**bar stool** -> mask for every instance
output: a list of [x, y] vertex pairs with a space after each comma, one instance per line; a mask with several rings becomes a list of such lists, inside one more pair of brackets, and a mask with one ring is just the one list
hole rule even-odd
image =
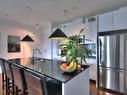
[[15, 90], [15, 94], [17, 95], [21, 94], [22, 95], [26, 95], [27, 93], [27, 88], [24, 75], [23, 68], [22, 66], [15, 64], [11, 64], [11, 66], [13, 74], [14, 80]]
[[14, 80], [12, 71], [11, 67], [11, 63], [6, 60], [4, 60], [4, 61], [3, 65], [4, 63], [6, 74], [7, 82], [6, 86], [7, 84], [7, 95], [11, 95], [10, 94], [14, 95]]
[[4, 59], [0, 58], [0, 62], [2, 73], [2, 91], [3, 95], [4, 95], [4, 91], [6, 87], [6, 93], [5, 91], [6, 95], [7, 95], [7, 80], [5, 68], [4, 63]]
[[24, 71], [26, 81], [28, 89], [28, 95], [48, 95], [47, 92], [46, 85], [46, 81], [44, 76], [42, 75], [40, 75], [28, 69]]
[[37, 72], [27, 69], [24, 71], [24, 72], [27, 85], [28, 89], [28, 95], [62, 95], [61, 87], [51, 82], [46, 82], [46, 80], [45, 76]]
[[62, 83], [59, 82], [53, 79], [49, 81], [46, 81], [47, 87], [47, 89], [48, 95], [62, 95]]

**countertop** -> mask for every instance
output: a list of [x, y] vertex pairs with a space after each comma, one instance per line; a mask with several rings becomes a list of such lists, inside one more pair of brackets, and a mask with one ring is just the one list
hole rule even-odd
[[57, 80], [64, 83], [68, 81], [77, 75], [81, 73], [83, 72], [81, 71], [84, 71], [90, 66], [86, 65], [82, 65], [82, 69], [75, 71], [77, 72], [71, 73], [67, 73], [63, 72], [60, 68], [60, 66], [63, 62], [62, 61], [52, 60], [45, 59], [41, 58], [34, 58], [34, 62], [33, 64], [33, 59], [30, 57], [26, 58], [21, 58], [13, 59], [9, 59], [10, 61], [16, 64], [19, 64], [25, 67], [26, 68], [28, 68], [38, 72], [46, 76]]

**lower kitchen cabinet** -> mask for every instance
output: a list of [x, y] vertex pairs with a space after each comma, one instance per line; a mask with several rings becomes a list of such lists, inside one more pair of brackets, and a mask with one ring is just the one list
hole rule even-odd
[[[90, 59], [87, 61], [87, 65], [91, 66], [89, 68], [89, 78], [92, 80], [96, 81], [97, 79], [97, 64], [96, 59]], [[83, 64], [85, 64], [84, 62]]]
[[90, 75], [90, 79], [92, 80], [95, 80], [96, 82], [97, 76], [97, 68], [96, 64], [92, 64], [88, 65], [90, 66], [90, 73], [89, 71]]

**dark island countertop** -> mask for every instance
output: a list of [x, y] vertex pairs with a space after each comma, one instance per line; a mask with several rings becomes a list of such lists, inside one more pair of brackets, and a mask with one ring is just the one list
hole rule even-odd
[[19, 64], [25, 67], [26, 68], [28, 68], [38, 72], [46, 76], [57, 80], [63, 83], [64, 83], [68, 81], [74, 77], [79, 74], [90, 66], [87, 65], [82, 65], [82, 70], [77, 70], [76, 72], [72, 73], [67, 73], [63, 72], [60, 68], [60, 66], [63, 62], [62, 61], [52, 60], [45, 59], [41, 58], [36, 58], [35, 57], [34, 62], [33, 64], [33, 59], [30, 57], [26, 58], [22, 58], [10, 59], [8, 60], [14, 63]]

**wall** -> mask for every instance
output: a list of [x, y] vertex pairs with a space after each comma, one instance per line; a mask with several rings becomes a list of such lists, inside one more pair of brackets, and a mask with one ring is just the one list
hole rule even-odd
[[51, 40], [47, 38], [51, 35], [51, 25], [49, 22], [49, 27], [44, 28], [39, 32], [43, 34], [42, 35], [38, 35], [39, 39], [40, 37], [41, 39], [40, 43], [42, 43], [41, 46], [42, 53], [42, 57], [47, 59], [51, 59], [51, 55], [52, 57], [51, 52]]
[[[59, 26], [64, 33], [69, 37], [69, 36], [78, 35], [82, 28], [83, 30], [84, 26], [84, 22], [83, 24], [82, 21], [83, 23], [82, 18], [77, 18], [79, 19], [76, 19], [72, 21], [68, 22], [64, 24], [62, 24]], [[83, 31], [81, 35], [84, 35], [85, 31]]]
[[[26, 57], [31, 57], [32, 55], [32, 53], [33, 49], [37, 48], [41, 50], [42, 53], [43, 48], [41, 48], [45, 45], [43, 45], [44, 41], [41, 41], [45, 39], [43, 38], [42, 37], [42, 33], [40, 32], [36, 32], [34, 29], [33, 32], [27, 30], [31, 30], [27, 28], [29, 27], [28, 26], [20, 24], [10, 21], [2, 19], [0, 19], [0, 57], [7, 59], [13, 58]], [[21, 39], [27, 34], [29, 35], [36, 41], [34, 42], [21, 42], [21, 52], [13, 53], [8, 53], [7, 50], [7, 36], [10, 35], [20, 36], [20, 40]], [[44, 57], [41, 55], [37, 55], [36, 53], [36, 56]]]

